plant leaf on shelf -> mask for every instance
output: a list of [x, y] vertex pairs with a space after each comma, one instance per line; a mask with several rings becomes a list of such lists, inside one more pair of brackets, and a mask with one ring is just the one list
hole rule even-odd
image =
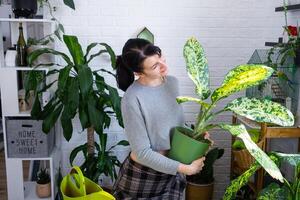
[[228, 110], [232, 111], [237, 114], [258, 122], [274, 123], [275, 124], [282, 126], [293, 126], [294, 124], [294, 118], [292, 113], [286, 108], [278, 103], [276, 103], [266, 99], [260, 99], [252, 98], [242, 97], [234, 100], [225, 107], [225, 110]]
[[244, 125], [242, 124], [237, 125], [219, 124], [219, 127], [228, 131], [233, 135], [239, 137], [244, 143], [246, 147], [249, 152], [262, 167], [275, 179], [279, 180], [279, 181], [283, 182], [283, 177], [279, 169], [275, 163], [269, 158], [267, 154], [263, 151], [253, 142], [248, 133]]

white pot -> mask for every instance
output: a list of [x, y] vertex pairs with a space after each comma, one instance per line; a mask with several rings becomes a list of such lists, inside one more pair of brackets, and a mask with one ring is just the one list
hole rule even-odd
[[6, 51], [5, 60], [5, 65], [8, 66], [16, 66], [16, 61], [17, 51], [15, 50], [8, 50]]

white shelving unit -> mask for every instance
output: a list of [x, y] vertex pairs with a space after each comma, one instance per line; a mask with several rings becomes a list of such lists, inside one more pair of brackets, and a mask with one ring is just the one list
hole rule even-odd
[[[31, 181], [23, 180], [23, 161], [26, 160], [32, 161], [37, 160], [46, 160], [49, 164], [51, 180], [51, 197], [42, 199], [54, 200], [57, 192], [56, 179], [59, 168], [61, 165], [61, 152], [59, 138], [60, 140], [61, 129], [58, 123], [55, 128], [56, 143], [51, 154], [47, 157], [33, 158], [8, 158], [6, 130], [6, 119], [9, 117], [30, 117], [30, 111], [20, 112], [19, 109], [18, 95], [17, 74], [18, 71], [28, 71], [34, 69], [29, 67], [17, 67], [19, 66], [11, 67], [5, 66], [4, 57], [4, 50], [3, 41], [0, 39], [0, 81], [2, 109], [3, 136], [4, 140], [3, 144], [5, 151], [7, 186], [8, 200], [32, 200], [41, 199], [36, 196], [35, 187], [36, 183]], [[18, 27], [18, 23], [22, 21], [25, 41], [27, 37], [27, 23], [38, 23], [43, 29], [44, 34], [53, 32], [55, 25], [52, 20], [44, 19], [22, 19], [0, 18], [0, 38], [2, 38], [2, 23], [5, 22], [10, 24], [11, 32], [11, 46], [17, 43], [18, 35], [19, 34]], [[34, 70], [42, 70], [47, 72], [48, 68], [39, 68]], [[1, 149], [1, 142], [0, 147]]]

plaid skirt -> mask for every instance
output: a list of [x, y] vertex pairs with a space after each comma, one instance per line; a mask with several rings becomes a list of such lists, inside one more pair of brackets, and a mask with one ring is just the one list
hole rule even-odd
[[134, 161], [128, 156], [123, 163], [121, 167], [119, 172], [118, 177], [113, 187], [113, 196], [118, 200], [157, 200], [179, 200], [183, 199], [183, 191], [186, 186], [186, 181], [185, 177], [181, 174], [172, 175], [159, 172], [148, 167], [142, 165]]

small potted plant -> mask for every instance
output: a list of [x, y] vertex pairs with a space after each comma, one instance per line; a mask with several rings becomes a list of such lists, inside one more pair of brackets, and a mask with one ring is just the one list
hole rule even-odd
[[50, 175], [47, 169], [48, 168], [43, 168], [41, 169], [40, 169], [37, 175], [36, 188], [36, 193], [39, 198], [43, 198], [50, 197], [51, 195], [51, 180]]
[[[169, 157], [180, 162], [188, 164], [205, 154], [210, 144], [209, 140], [204, 139], [204, 133], [214, 128], [221, 128], [240, 138], [249, 152], [265, 169], [272, 177], [283, 181], [283, 177], [278, 168], [270, 159], [251, 139], [244, 125], [242, 124], [233, 125], [220, 122], [214, 119], [220, 114], [228, 111], [232, 111], [236, 114], [258, 122], [262, 122], [271, 123], [283, 126], [292, 126], [294, 122], [293, 114], [287, 109], [279, 104], [266, 99], [261, 99], [242, 97], [235, 99], [226, 105], [223, 109], [215, 111], [216, 107], [221, 100], [235, 93], [259, 84], [269, 78], [274, 71], [272, 68], [264, 65], [252, 65], [246, 64], [238, 66], [229, 71], [220, 87], [211, 92], [209, 86], [209, 79], [207, 59], [204, 54], [204, 50], [198, 41], [194, 38], [190, 38], [186, 43], [184, 47], [184, 56], [186, 61], [188, 74], [196, 86], [196, 93], [199, 98], [184, 96], [177, 97], [177, 102], [181, 103], [190, 101], [195, 102], [201, 106], [196, 121], [194, 130], [184, 127], [176, 127], [171, 139], [171, 148], [169, 152]], [[209, 102], [204, 102], [209, 97], [211, 97]]]
[[208, 152], [206, 156], [206, 160], [204, 162], [204, 166], [200, 173], [185, 177], [187, 178], [186, 197], [187, 200], [198, 200], [200, 199], [211, 200], [213, 195], [214, 185], [214, 180], [213, 165], [217, 159], [221, 158], [222, 157], [224, 153], [224, 149], [214, 148]]

